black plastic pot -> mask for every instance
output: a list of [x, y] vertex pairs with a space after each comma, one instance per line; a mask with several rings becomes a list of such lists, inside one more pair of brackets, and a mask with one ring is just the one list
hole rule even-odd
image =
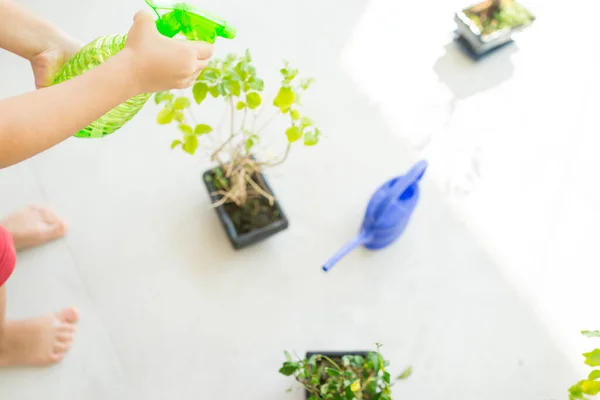
[[[238, 234], [233, 223], [224, 206], [219, 206], [215, 208], [218, 216], [234, 249], [241, 249], [253, 245], [288, 228], [289, 222], [278, 201], [275, 201], [274, 208], [278, 211], [281, 218], [271, 224], [244, 234]], [[203, 179], [212, 202], [215, 203], [219, 201], [219, 196], [214, 194], [217, 190], [210, 178], [214, 169], [209, 169], [203, 175]], [[265, 185], [269, 192], [274, 195], [274, 193], [265, 178], [261, 173], [260, 175]]]
[[[347, 355], [354, 356], [361, 356], [366, 357], [369, 352], [367, 351], [357, 351], [335, 352], [327, 351], [321, 352], [312, 351], [306, 353], [306, 360], [315, 355], [323, 355], [333, 359], [334, 358], [340, 358]], [[307, 391], [305, 391], [305, 397], [307, 400], [310, 396], [310, 393]]]

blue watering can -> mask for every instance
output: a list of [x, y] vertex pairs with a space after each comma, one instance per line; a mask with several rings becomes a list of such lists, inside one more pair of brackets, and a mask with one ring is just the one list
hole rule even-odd
[[386, 247], [398, 239], [405, 229], [416, 206], [420, 195], [420, 189], [418, 185], [426, 170], [428, 165], [426, 161], [420, 161], [410, 169], [406, 175], [396, 177], [388, 181], [376, 191], [369, 202], [359, 234], [338, 251], [322, 268], [326, 273], [332, 268], [347, 254], [358, 247], [363, 246], [370, 250], [378, 250]]

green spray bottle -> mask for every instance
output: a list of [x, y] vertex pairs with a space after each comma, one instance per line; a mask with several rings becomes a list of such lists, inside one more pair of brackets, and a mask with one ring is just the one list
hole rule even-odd
[[[190, 40], [214, 43], [217, 37], [231, 39], [235, 38], [236, 30], [220, 19], [212, 16], [188, 4], [181, 2], [169, 4], [157, 4], [150, 0], [145, 1], [154, 11], [158, 17], [156, 24], [158, 31], [163, 35], [171, 38], [179, 34]], [[70, 60], [63, 66], [54, 79], [53, 84], [57, 84], [75, 77], [99, 65], [123, 49], [126, 42], [126, 35], [119, 34], [100, 37], [85, 46]], [[110, 111], [82, 130], [75, 134], [76, 137], [91, 138], [103, 137], [116, 131], [135, 116], [141, 109], [152, 94], [148, 93], [135, 96]]]

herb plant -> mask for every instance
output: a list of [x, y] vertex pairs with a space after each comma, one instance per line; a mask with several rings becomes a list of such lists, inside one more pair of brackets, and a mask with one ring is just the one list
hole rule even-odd
[[533, 20], [533, 16], [524, 6], [513, 0], [491, 0], [483, 3], [470, 9], [466, 13], [468, 17], [472, 20], [484, 36], [500, 30], [508, 28], [512, 28], [529, 24]]
[[[365, 357], [358, 355], [347, 355], [337, 359], [333, 359], [325, 355], [315, 355], [307, 359], [294, 361], [288, 352], [285, 353], [287, 361], [285, 361], [279, 372], [286, 376], [293, 376], [305, 389], [309, 394], [309, 400], [391, 400], [391, 387], [393, 383], [391, 376], [387, 369], [389, 364], [379, 352], [381, 345], [377, 344], [377, 350], [369, 353]], [[411, 374], [411, 368], [408, 368], [400, 375], [394, 379], [394, 381], [407, 379]]]
[[[592, 399], [588, 396], [594, 396], [600, 393], [600, 369], [595, 369], [591, 371], [586, 379], [580, 381], [569, 389], [569, 400], [587, 400]], [[591, 367], [600, 367], [600, 349], [596, 349], [583, 355], [585, 358], [585, 364]], [[594, 338], [600, 338], [600, 331], [583, 331], [582, 334], [587, 337]]]
[[[314, 81], [309, 78], [300, 79], [298, 70], [293, 68], [286, 61], [280, 71], [281, 79], [280, 86], [273, 100], [269, 102], [264, 101], [265, 82], [258, 76], [248, 49], [243, 56], [231, 54], [222, 59], [214, 58], [201, 73], [191, 91], [177, 93], [170, 91], [155, 94], [155, 102], [162, 106], [156, 119], [159, 124], [175, 124], [181, 133], [181, 137], [172, 142], [171, 148], [179, 148], [193, 156], [207, 135], [214, 135], [212, 126], [198, 121], [193, 111], [193, 103], [200, 105], [210, 98], [219, 99], [225, 103], [228, 108], [229, 126], [225, 137], [221, 140], [212, 153], [211, 160], [220, 164], [214, 171], [212, 179], [220, 199], [217, 205], [232, 203], [241, 208], [250, 199], [265, 198], [272, 207], [275, 198], [267, 189], [259, 175], [263, 168], [282, 164], [287, 158], [293, 145], [302, 143], [306, 146], [314, 146], [319, 142], [321, 131], [310, 118], [302, 113], [301, 96]], [[287, 143], [285, 150], [279, 158], [272, 160], [259, 160], [254, 157], [254, 151], [270, 125], [278, 116], [287, 119], [288, 125], [284, 132]]]

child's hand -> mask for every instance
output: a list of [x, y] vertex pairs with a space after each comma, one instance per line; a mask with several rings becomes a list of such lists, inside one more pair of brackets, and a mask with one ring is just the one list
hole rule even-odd
[[54, 78], [64, 64], [81, 49], [81, 44], [68, 37], [64, 36], [55, 38], [48, 43], [47, 47], [30, 59], [31, 64], [34, 75], [35, 83], [37, 89], [50, 86]]
[[213, 53], [213, 45], [203, 42], [195, 42], [166, 38], [157, 31], [154, 19], [154, 15], [149, 12], [143, 11], [136, 14], [133, 25], [129, 32], [124, 52], [129, 52], [132, 71], [137, 81], [138, 88], [140, 93], [157, 92], [177, 88], [185, 88], [192, 85], [203, 68], [207, 66], [209, 60]]

